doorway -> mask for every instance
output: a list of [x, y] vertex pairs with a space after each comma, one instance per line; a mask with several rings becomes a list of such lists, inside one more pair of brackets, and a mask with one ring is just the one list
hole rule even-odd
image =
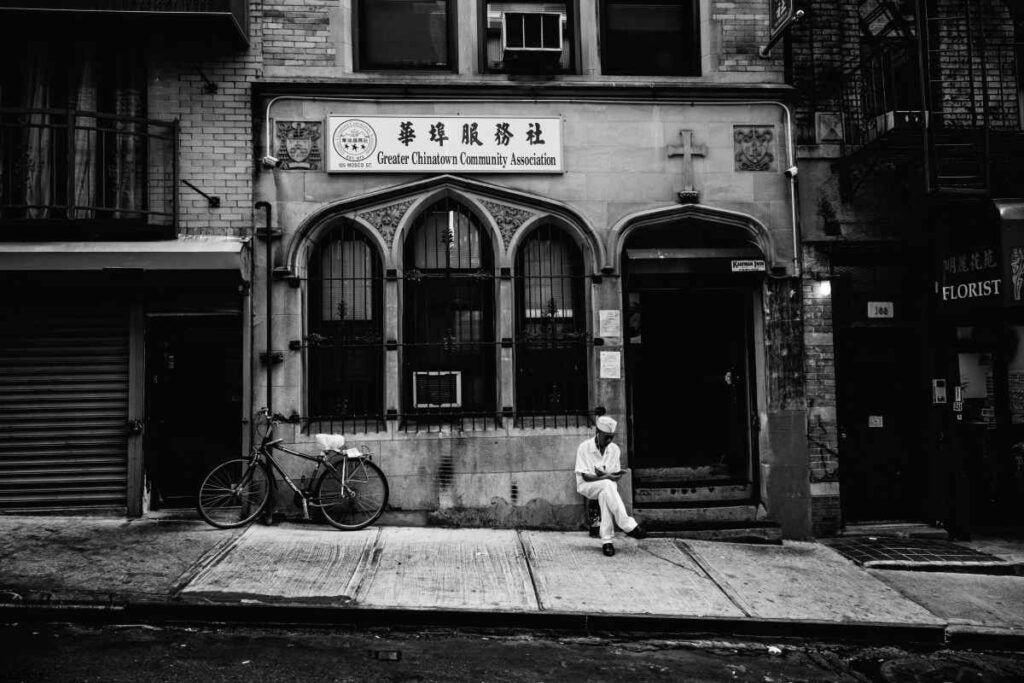
[[843, 519], [847, 522], [911, 520], [918, 516], [917, 506], [921, 497], [915, 487], [920, 483], [914, 471], [915, 435], [919, 435], [910, 409], [917, 401], [911, 376], [915, 354], [914, 341], [908, 330], [897, 328], [847, 328], [838, 331], [836, 340], [837, 388]]
[[750, 429], [752, 410], [752, 293], [749, 288], [693, 284], [675, 289], [633, 291], [628, 293], [629, 330], [627, 338], [628, 389], [631, 424], [631, 457], [642, 481], [646, 470], [659, 470], [649, 476], [681, 482], [753, 484], [753, 453]]
[[146, 335], [146, 473], [150, 488], [150, 510], [193, 507], [196, 493], [202, 476], [217, 463], [240, 455], [242, 444], [242, 324], [238, 315], [170, 315], [148, 317]]

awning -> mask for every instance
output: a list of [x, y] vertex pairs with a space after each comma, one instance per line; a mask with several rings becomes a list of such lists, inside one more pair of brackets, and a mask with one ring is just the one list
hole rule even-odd
[[0, 271], [118, 271], [122, 270], [147, 271], [235, 271], [247, 280], [249, 269], [248, 240], [235, 237], [201, 237], [195, 236], [169, 240], [129, 242], [124, 241], [0, 243]]

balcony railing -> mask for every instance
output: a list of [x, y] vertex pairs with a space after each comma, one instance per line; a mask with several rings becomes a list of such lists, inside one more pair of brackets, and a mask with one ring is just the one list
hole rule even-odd
[[0, 237], [42, 237], [47, 231], [63, 239], [80, 235], [134, 237], [173, 235], [177, 224], [177, 123], [71, 109], [26, 109], [0, 108]]

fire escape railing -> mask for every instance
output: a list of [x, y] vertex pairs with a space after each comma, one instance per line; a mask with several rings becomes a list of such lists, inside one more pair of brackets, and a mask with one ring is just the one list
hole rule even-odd
[[873, 49], [841, 72], [839, 102], [843, 118], [844, 192], [851, 193], [875, 166], [899, 159], [922, 165], [926, 192], [1024, 192], [1024, 178], [1017, 168], [1022, 147], [1024, 49], [1009, 12], [1003, 17], [986, 4], [963, 0], [935, 6], [918, 20], [913, 34], [864, 41]]

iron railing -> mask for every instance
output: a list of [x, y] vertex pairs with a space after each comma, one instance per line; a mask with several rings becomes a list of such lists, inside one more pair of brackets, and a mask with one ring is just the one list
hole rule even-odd
[[67, 231], [100, 225], [114, 228], [157, 231], [173, 234], [177, 224], [178, 211], [176, 187], [178, 182], [177, 123], [73, 109], [0, 108], [0, 234], [7, 234], [14, 225], [29, 226], [46, 222], [59, 222]]

